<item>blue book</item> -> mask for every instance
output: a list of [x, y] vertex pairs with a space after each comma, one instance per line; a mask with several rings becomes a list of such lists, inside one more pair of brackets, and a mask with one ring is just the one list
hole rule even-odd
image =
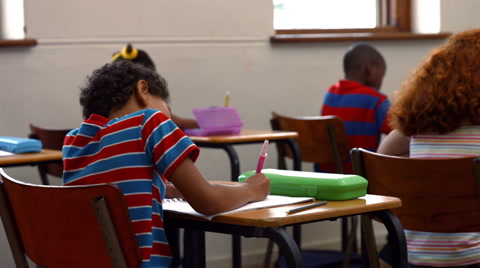
[[4, 136], [0, 136], [0, 150], [1, 150], [13, 153], [21, 153], [36, 152], [40, 152], [42, 149], [42, 143], [40, 140], [27, 138], [17, 137]]

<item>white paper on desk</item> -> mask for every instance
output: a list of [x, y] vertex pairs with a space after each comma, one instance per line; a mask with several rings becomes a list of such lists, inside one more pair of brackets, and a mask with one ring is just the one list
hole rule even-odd
[[204, 218], [210, 220], [214, 218], [215, 216], [233, 213], [270, 207], [301, 203], [311, 201], [315, 201], [314, 197], [294, 197], [275, 195], [268, 195], [266, 199], [262, 201], [254, 202], [249, 203], [237, 209], [214, 215], [208, 216], [201, 214], [197, 212], [192, 208], [188, 202], [184, 201], [164, 202], [163, 205], [163, 209], [166, 211], [170, 211], [187, 214], [195, 216]]
[[0, 151], [0, 157], [3, 156], [10, 156], [15, 154], [13, 153], [1, 150]]

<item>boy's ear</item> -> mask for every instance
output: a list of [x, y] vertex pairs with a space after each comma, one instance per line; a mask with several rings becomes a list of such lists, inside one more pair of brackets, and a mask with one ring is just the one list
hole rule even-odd
[[144, 107], [148, 105], [148, 83], [144, 80], [139, 80], [136, 85], [135, 96], [141, 107]]
[[365, 75], [366, 77], [370, 77], [374, 71], [375, 66], [374, 65], [373, 63], [368, 63], [366, 64], [365, 65]]
[[367, 86], [371, 86], [370, 84], [372, 83], [372, 79], [374, 79], [375, 73], [375, 68], [376, 68], [375, 64], [371, 63], [367, 63], [365, 66], [364, 75], [364, 79], [365, 83]]

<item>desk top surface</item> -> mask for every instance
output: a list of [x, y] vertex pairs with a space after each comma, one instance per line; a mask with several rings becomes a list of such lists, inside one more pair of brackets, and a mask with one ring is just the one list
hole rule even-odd
[[[224, 215], [220, 215], [211, 220], [213, 222], [239, 225], [250, 226], [254, 226], [262, 228], [271, 227], [278, 227], [301, 223], [330, 219], [345, 216], [389, 209], [397, 208], [401, 206], [401, 199], [394, 197], [367, 194], [366, 196], [350, 200], [340, 201], [330, 201], [325, 205], [320, 206], [288, 215], [286, 211], [293, 208], [305, 205], [305, 203], [247, 211]], [[167, 217], [186, 219], [193, 219], [201, 221], [207, 221], [204, 219], [188, 215], [165, 211]]]
[[3, 167], [13, 165], [18, 165], [25, 164], [25, 165], [38, 163], [43, 162], [62, 161], [62, 150], [56, 150], [44, 149], [40, 152], [34, 153], [26, 153], [3, 156], [0, 157], [0, 167]]
[[298, 138], [298, 132], [286, 131], [260, 130], [243, 129], [239, 134], [222, 135], [212, 136], [189, 136], [193, 142], [214, 143], [239, 143], [258, 142], [262, 142], [267, 139], [268, 140], [279, 140], [291, 138]]

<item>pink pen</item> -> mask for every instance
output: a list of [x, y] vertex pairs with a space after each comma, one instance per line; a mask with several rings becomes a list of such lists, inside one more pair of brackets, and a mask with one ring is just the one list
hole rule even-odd
[[264, 165], [265, 160], [267, 156], [267, 153], [269, 141], [267, 140], [265, 140], [263, 145], [262, 148], [258, 162], [257, 166], [256, 173], [261, 173], [262, 170]]

